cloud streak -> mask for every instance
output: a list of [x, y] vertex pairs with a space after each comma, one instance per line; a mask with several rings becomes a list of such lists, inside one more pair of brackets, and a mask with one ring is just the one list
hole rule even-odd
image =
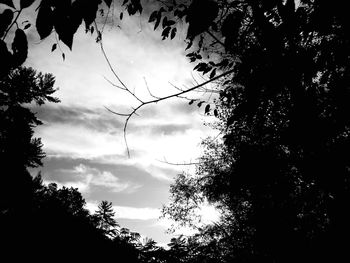
[[[113, 209], [115, 212], [115, 218], [118, 219], [140, 220], [144, 220], [157, 219], [160, 217], [160, 209], [153, 208], [147, 207], [143, 207], [139, 208], [137, 207], [121, 206], [115, 205], [114, 204]], [[98, 204], [95, 202], [87, 202], [86, 207], [91, 213], [94, 213], [98, 208]]]
[[46, 183], [50, 183], [54, 182], [61, 186], [71, 187], [78, 188], [80, 192], [87, 193], [91, 192], [93, 187], [102, 187], [108, 191], [116, 193], [122, 192], [130, 194], [136, 192], [142, 185], [126, 181], [122, 181], [115, 175], [108, 171], [101, 171], [95, 168], [90, 167], [82, 164], [80, 164], [72, 169], [60, 169], [59, 173], [66, 174], [66, 181], [62, 182], [51, 180], [45, 180]]

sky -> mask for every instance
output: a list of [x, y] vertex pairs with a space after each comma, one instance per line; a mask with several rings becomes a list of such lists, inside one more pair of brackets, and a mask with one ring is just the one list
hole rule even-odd
[[[210, 119], [204, 116], [203, 111], [194, 104], [190, 106], [186, 99], [174, 99], [145, 106], [132, 117], [127, 128], [127, 135], [130, 157], [128, 156], [123, 134], [125, 118], [111, 114], [105, 107], [117, 112], [126, 113], [139, 104], [136, 99], [108, 82], [118, 83], [111, 71], [95, 39], [96, 35], [86, 34], [82, 26], [74, 37], [73, 48], [71, 52], [63, 43], [52, 53], [51, 48], [56, 41], [53, 35], [41, 42], [33, 27], [27, 30], [30, 44], [28, 60], [24, 64], [44, 73], [52, 73], [56, 78], [56, 87], [60, 88], [55, 94], [62, 102], [58, 104], [47, 104], [41, 107], [32, 105], [32, 109], [45, 124], [35, 129], [35, 136], [42, 138], [43, 148], [47, 156], [43, 161], [44, 165], [40, 169], [45, 183], [56, 183], [60, 186], [77, 187], [87, 201], [87, 208], [94, 212], [99, 202], [106, 200], [113, 203], [118, 223], [122, 226], [155, 240], [161, 245], [168, 243], [173, 235], [165, 233], [171, 222], [164, 219], [159, 220], [161, 206], [169, 201], [169, 187], [175, 175], [183, 171], [192, 173], [195, 168], [188, 166], [172, 165], [168, 163], [186, 163], [195, 161], [201, 152], [200, 141], [210, 135], [216, 135], [214, 131], [202, 124]], [[114, 6], [115, 18], [104, 28], [103, 41], [105, 50], [114, 69], [122, 80], [136, 95], [144, 100], [151, 99], [147, 86], [155, 96], [162, 96], [178, 92], [170, 83], [182, 88], [190, 87], [203, 80], [192, 71], [193, 66], [185, 57], [184, 27], [174, 39], [162, 41], [160, 31], [153, 31], [153, 25], [147, 23], [148, 15], [140, 16], [129, 17], [125, 14], [123, 20], [119, 20], [120, 7]], [[214, 221], [217, 215], [212, 208], [207, 207], [202, 212], [204, 222]], [[200, 93], [189, 94], [189, 98], [200, 98]], [[23, 20], [33, 17], [28, 11]], [[180, 229], [176, 234], [189, 232], [185, 229]], [[61, 58], [65, 52], [65, 61]]]

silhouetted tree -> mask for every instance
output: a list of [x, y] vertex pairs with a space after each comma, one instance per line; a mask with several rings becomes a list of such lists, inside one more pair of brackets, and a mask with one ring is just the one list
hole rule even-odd
[[[173, 199], [181, 202], [171, 204], [165, 211], [176, 219], [182, 220], [181, 214], [196, 207], [196, 202], [210, 201], [222, 211], [222, 218], [214, 232], [213, 240], [226, 243], [231, 249], [226, 251], [225, 260], [240, 262], [261, 262], [332, 261], [348, 256], [344, 239], [350, 232], [349, 223], [350, 216], [349, 165], [349, 91], [349, 33], [346, 13], [342, 3], [330, 5], [325, 1], [214, 1], [219, 9], [219, 14], [204, 28], [196, 28], [204, 11], [196, 7], [197, 1], [190, 2], [189, 6], [181, 7], [189, 23], [190, 43], [196, 45], [188, 55], [191, 61], [201, 60], [195, 68], [210, 78], [220, 71], [233, 72], [220, 83], [220, 95], [216, 102], [205, 107], [205, 112], [219, 117], [216, 127], [222, 135], [222, 140], [204, 142], [205, 152], [198, 167], [196, 176], [180, 175], [173, 188]], [[179, 18], [179, 11], [164, 8], [156, 22], [169, 14]]]
[[118, 231], [117, 227], [119, 227], [119, 226], [114, 217], [115, 217], [115, 213], [113, 210], [112, 203], [107, 201], [103, 201], [98, 205], [98, 209], [95, 213], [94, 216], [96, 219], [97, 227], [102, 230], [103, 233], [107, 236], [111, 238], [113, 238], [117, 235]]
[[41, 159], [45, 156], [42, 150], [42, 144], [40, 138], [33, 138], [34, 131], [33, 129], [42, 123], [30, 109], [30, 104], [42, 105], [46, 102], [52, 102], [56, 103], [60, 101], [51, 95], [56, 91], [54, 88], [55, 78], [50, 74], [46, 74], [38, 73], [31, 68], [20, 67], [10, 71], [8, 75], [0, 78], [0, 158], [3, 171], [12, 171], [7, 175], [2, 172], [2, 179], [0, 195], [0, 210], [7, 209], [10, 203], [19, 205], [30, 200], [30, 193], [27, 192], [30, 188], [31, 178], [27, 168], [36, 167], [42, 164]]

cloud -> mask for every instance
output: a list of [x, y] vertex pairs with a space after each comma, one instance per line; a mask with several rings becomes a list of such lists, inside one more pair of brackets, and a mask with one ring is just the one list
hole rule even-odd
[[[160, 209], [147, 207], [143, 207], [139, 208], [137, 207], [121, 206], [115, 205], [114, 204], [113, 209], [115, 213], [115, 218], [117, 219], [121, 219], [142, 220], [146, 220], [155, 219], [159, 218], [160, 214]], [[89, 211], [93, 213], [98, 209], [98, 203], [94, 202], [87, 202], [86, 206]]]
[[89, 108], [80, 106], [70, 105], [50, 105], [40, 106], [32, 105], [31, 110], [37, 113], [37, 117], [44, 122], [45, 125], [66, 124], [74, 126], [80, 126], [92, 130], [99, 132], [115, 133], [116, 129], [120, 130], [124, 126], [124, 122], [108, 111], [104, 107], [96, 108]]
[[86, 193], [90, 192], [94, 187], [103, 187], [108, 191], [116, 193], [120, 192], [129, 193], [133, 193], [139, 189], [141, 185], [130, 182], [124, 181], [123, 182], [117, 177], [109, 171], [101, 171], [95, 168], [92, 168], [82, 164], [80, 164], [72, 169], [60, 169], [59, 172], [66, 175], [65, 181], [50, 180], [45, 180], [46, 183], [54, 182], [61, 186], [71, 187], [78, 188], [80, 192]]

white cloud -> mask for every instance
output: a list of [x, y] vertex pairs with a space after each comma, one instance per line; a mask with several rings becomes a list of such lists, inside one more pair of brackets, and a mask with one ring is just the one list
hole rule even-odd
[[80, 164], [71, 170], [65, 169], [61, 169], [60, 172], [65, 173], [69, 173], [73, 174], [75, 181], [68, 181], [63, 183], [50, 180], [47, 180], [44, 182], [49, 183], [53, 182], [61, 186], [71, 187], [78, 188], [81, 193], [87, 193], [91, 191], [91, 187], [96, 186], [100, 186], [107, 188], [111, 192], [118, 192], [133, 193], [142, 186], [131, 182], [121, 182], [120, 179], [108, 171], [103, 171]]
[[[160, 214], [160, 210], [156, 208], [144, 207], [139, 208], [135, 207], [121, 206], [114, 205], [113, 207], [115, 214], [115, 218], [118, 219], [146, 220], [155, 219], [159, 218]], [[86, 206], [89, 211], [93, 213], [94, 212], [98, 209], [98, 203], [94, 202], [87, 202]]]

